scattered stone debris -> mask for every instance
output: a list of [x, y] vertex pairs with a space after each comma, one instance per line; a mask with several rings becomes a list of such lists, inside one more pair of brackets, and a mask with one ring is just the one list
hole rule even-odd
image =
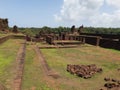
[[74, 65], [68, 64], [67, 67], [67, 71], [71, 73], [71, 74], [75, 74], [80, 77], [87, 79], [92, 77], [95, 73], [101, 73], [102, 72], [102, 68], [96, 68], [98, 67], [94, 64], [88, 65]]
[[99, 89], [101, 90], [120, 90], [120, 80], [108, 78], [104, 78], [104, 80], [107, 82], [104, 84], [104, 88]]

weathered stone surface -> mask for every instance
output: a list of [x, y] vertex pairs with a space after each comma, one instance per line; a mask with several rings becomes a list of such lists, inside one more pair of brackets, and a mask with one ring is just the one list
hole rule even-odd
[[17, 33], [18, 33], [18, 28], [15, 24], [15, 26], [13, 26], [13, 28], [12, 32]]
[[103, 71], [102, 70], [101, 68], [96, 68], [98, 67], [94, 64], [88, 65], [72, 65], [68, 64], [67, 67], [67, 71], [71, 73], [71, 74], [75, 74], [80, 77], [87, 79], [92, 77], [95, 73], [99, 73]]
[[8, 19], [4, 19], [0, 18], [0, 31], [3, 31], [8, 30]]

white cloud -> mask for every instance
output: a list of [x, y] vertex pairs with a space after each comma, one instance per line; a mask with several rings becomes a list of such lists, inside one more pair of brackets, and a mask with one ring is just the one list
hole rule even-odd
[[114, 7], [119, 8], [120, 8], [120, 4], [119, 6], [120, 2], [120, 0], [106, 0], [106, 3]]
[[97, 15], [93, 17], [90, 18], [90, 20], [93, 26], [97, 26], [106, 27], [120, 27], [120, 12], [114, 12], [113, 14], [103, 13], [101, 15]]
[[[55, 16], [56, 21], [61, 22], [67, 22], [65, 23], [73, 22], [75, 24], [79, 22], [82, 23], [83, 21], [83, 24], [87, 24], [87, 26], [95, 26], [112, 27], [120, 27], [119, 22], [120, 24], [120, 4], [119, 6], [120, 0], [64, 0], [64, 2], [60, 12], [57, 14]], [[105, 8], [104, 5], [107, 5], [111, 7], [115, 8], [115, 9], [112, 14], [111, 14], [107, 12], [100, 11], [101, 7], [104, 8]], [[106, 3], [106, 4], [104, 3], [105, 1]]]
[[64, 0], [64, 3], [61, 10], [59, 15], [55, 15], [57, 20], [64, 20], [73, 21], [77, 21], [86, 19], [86, 17], [88, 17], [92, 15], [94, 15], [94, 14], [100, 7], [103, 3], [103, 0]]
[[100, 14], [99, 12], [99, 14], [89, 18], [92, 23], [92, 25], [96, 26], [107, 27], [120, 27], [120, 10], [118, 9], [114, 10], [116, 11], [112, 11], [114, 12], [110, 14], [110, 13], [103, 12]]

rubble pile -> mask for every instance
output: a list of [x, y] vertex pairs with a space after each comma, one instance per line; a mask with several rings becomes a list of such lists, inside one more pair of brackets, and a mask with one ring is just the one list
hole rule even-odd
[[120, 90], [120, 80], [108, 78], [104, 78], [104, 79], [106, 82], [104, 85], [104, 89], [103, 88], [99, 90], [101, 90]]
[[98, 67], [94, 64], [88, 65], [74, 65], [68, 64], [67, 67], [67, 71], [71, 73], [71, 74], [75, 74], [80, 77], [87, 79], [92, 77], [95, 73], [99, 73], [102, 72], [102, 68], [96, 68]]

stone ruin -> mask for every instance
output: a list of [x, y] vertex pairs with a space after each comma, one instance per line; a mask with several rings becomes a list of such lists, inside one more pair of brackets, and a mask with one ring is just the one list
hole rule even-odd
[[[40, 34], [36, 34], [36, 36], [35, 36], [33, 41], [40, 42], [41, 41], [45, 41], [49, 44], [57, 45], [58, 43], [57, 43], [53, 41], [58, 41], [59, 43], [59, 44], [64, 45], [64, 44], [67, 45], [68, 44], [71, 45], [69, 44], [74, 45], [83, 44], [85, 40], [84, 37], [80, 36], [81, 32], [82, 34], [83, 25], [78, 28], [75, 28], [75, 25], [73, 25], [70, 30], [71, 31], [67, 30], [69, 31], [60, 31], [62, 32], [58, 31], [58, 33], [50, 32], [51, 31], [48, 32], [45, 30], [46, 31], [42, 30], [38, 33]], [[67, 41], [67, 44], [65, 42], [63, 41]], [[77, 42], [78, 43], [75, 42], [76, 40]], [[28, 39], [27, 41], [29, 41]]]
[[27, 35], [26, 36], [26, 41], [31, 41], [31, 37]]
[[18, 33], [18, 27], [15, 25], [14, 24], [12, 32], [17, 33]]
[[4, 19], [0, 18], [0, 31], [4, 31], [8, 30], [8, 19]]
[[62, 40], [70, 40], [70, 36], [71, 37], [73, 41], [74, 37], [78, 36], [82, 33], [83, 25], [81, 26], [77, 29], [76, 30], [75, 25], [73, 25], [70, 30], [70, 32], [59, 32], [59, 35], [58, 35], [61, 41]]
[[83, 29], [83, 25], [82, 25], [77, 29], [76, 29], [74, 24], [71, 28], [71, 34], [76, 35], [80, 35], [81, 34]]
[[83, 25], [81, 26], [80, 26], [77, 32], [79, 33], [79, 36], [82, 32], [84, 27]]
[[67, 71], [71, 73], [72, 74], [74, 74], [78, 76], [86, 79], [91, 78], [94, 74], [99, 73], [103, 72], [102, 71], [102, 68], [96, 68], [98, 67], [94, 64], [88, 65], [74, 65], [68, 64], [67, 67]]
[[71, 28], [71, 32], [72, 34], [76, 32], [75, 26], [74, 24]]

